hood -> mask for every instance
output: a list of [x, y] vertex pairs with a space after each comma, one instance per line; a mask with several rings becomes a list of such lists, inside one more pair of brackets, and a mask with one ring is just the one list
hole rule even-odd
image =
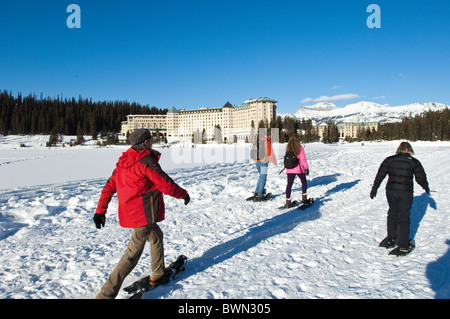
[[122, 153], [122, 155], [119, 159], [117, 165], [117, 166], [121, 168], [128, 168], [132, 166], [138, 162], [141, 159], [146, 156], [151, 154], [152, 153], [148, 150], [136, 151], [135, 149], [131, 148], [129, 148], [126, 152]]

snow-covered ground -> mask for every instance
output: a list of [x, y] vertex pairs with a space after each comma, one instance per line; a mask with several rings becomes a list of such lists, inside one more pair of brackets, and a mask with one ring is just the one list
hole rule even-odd
[[[162, 149], [161, 165], [177, 183], [188, 190], [192, 200], [187, 206], [180, 200], [166, 196], [166, 220], [160, 224], [165, 234], [165, 253], [167, 265], [181, 253], [189, 258], [186, 272], [179, 280], [150, 292], [146, 297], [178, 299], [209, 298], [450, 298], [450, 243], [449, 222], [450, 142], [416, 142], [411, 144], [426, 171], [432, 192], [429, 196], [416, 183], [411, 230], [417, 246], [411, 255], [402, 258], [388, 257], [388, 250], [378, 248], [378, 242], [385, 237], [387, 204], [384, 194], [384, 181], [374, 201], [369, 198], [370, 187], [381, 161], [394, 153], [398, 142], [323, 145], [319, 143], [307, 144], [305, 148], [311, 172], [307, 179], [309, 196], [317, 198], [314, 206], [305, 211], [276, 209], [285, 202], [286, 174], [279, 174], [284, 145], [275, 145], [279, 167], [270, 165], [267, 188], [275, 197], [269, 202], [255, 203], [244, 200], [254, 191], [257, 175], [254, 165], [248, 158], [248, 145], [203, 145], [193, 148], [178, 143], [167, 149]], [[126, 248], [130, 231], [118, 225], [116, 196], [111, 202], [105, 228], [97, 230], [92, 219], [102, 187], [111, 173], [120, 154], [126, 150], [127, 146], [95, 147], [93, 142], [77, 147], [45, 148], [48, 137], [0, 136], [0, 298], [55, 299], [94, 298]], [[150, 256], [148, 247], [138, 265], [126, 280], [125, 285], [148, 273]], [[295, 180], [293, 196], [300, 199], [301, 181]], [[118, 298], [125, 298], [126, 294], [120, 293]]]

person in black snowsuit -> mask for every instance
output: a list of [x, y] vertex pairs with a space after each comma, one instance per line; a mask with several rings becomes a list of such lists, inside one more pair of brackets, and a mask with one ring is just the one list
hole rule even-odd
[[386, 158], [380, 166], [374, 181], [370, 196], [371, 199], [375, 198], [379, 187], [384, 178], [388, 175], [388, 181], [386, 185], [386, 195], [389, 207], [387, 219], [387, 236], [380, 244], [381, 247], [390, 248], [397, 246], [390, 254], [399, 256], [408, 254], [414, 248], [413, 243], [409, 238], [410, 226], [410, 213], [413, 201], [413, 177], [420, 186], [424, 189], [426, 193], [430, 192], [426, 174], [422, 165], [416, 158], [412, 157], [414, 152], [410, 144], [406, 142], [402, 142], [399, 146], [395, 155]]

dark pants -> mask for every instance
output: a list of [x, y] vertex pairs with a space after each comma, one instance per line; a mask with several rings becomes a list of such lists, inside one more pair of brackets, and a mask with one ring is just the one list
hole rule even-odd
[[392, 239], [396, 239], [397, 243], [400, 248], [407, 248], [409, 244], [410, 222], [410, 213], [413, 201], [413, 193], [408, 191], [397, 191], [389, 190], [385, 192], [389, 206], [388, 214], [387, 219], [387, 230], [388, 236]]
[[296, 176], [298, 176], [300, 178], [302, 185], [302, 192], [304, 195], [307, 191], [307, 184], [305, 174], [287, 174], [287, 179], [286, 194], [286, 198], [289, 199], [290, 199], [291, 195], [291, 191], [295, 177]]

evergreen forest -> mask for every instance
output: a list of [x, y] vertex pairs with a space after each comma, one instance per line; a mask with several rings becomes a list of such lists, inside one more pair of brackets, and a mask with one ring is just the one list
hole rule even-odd
[[[32, 95], [24, 96], [20, 93], [14, 97], [11, 92], [5, 90], [0, 92], [0, 135], [23, 135], [40, 134], [90, 136], [96, 137], [98, 132], [105, 134], [112, 133], [119, 133], [121, 129], [121, 122], [126, 120], [126, 116], [130, 114], [166, 114], [168, 110], [126, 101], [103, 101], [93, 102], [92, 99], [58, 97], [54, 98]], [[427, 111], [420, 115], [406, 117], [401, 122], [389, 123], [380, 123], [377, 130], [363, 130], [359, 131], [356, 138], [348, 141], [397, 140], [401, 139], [413, 141], [420, 140], [427, 141], [450, 140], [450, 112], [447, 108], [441, 111]], [[299, 132], [303, 143], [313, 142], [321, 138], [323, 143], [332, 143], [340, 140], [336, 123], [332, 122], [328, 124], [323, 136], [318, 136], [316, 126], [309, 120], [278, 116], [277, 118], [269, 123], [261, 121], [257, 127], [276, 128], [280, 129], [280, 142], [287, 142], [292, 135]]]
[[130, 114], [166, 114], [168, 110], [154, 107], [144, 106], [134, 102], [122, 101], [108, 101], [93, 102], [92, 99], [84, 99], [80, 96], [78, 99], [72, 98], [69, 99], [60, 97], [54, 98], [45, 98], [41, 95], [39, 98], [35, 95], [22, 96], [19, 92], [18, 96], [13, 96], [11, 92], [3, 91], [0, 94], [0, 134], [5, 135], [55, 134], [70, 135], [89, 135], [96, 136], [97, 132], [112, 132], [116, 133], [120, 132], [121, 126], [121, 122], [126, 120], [126, 116]]

